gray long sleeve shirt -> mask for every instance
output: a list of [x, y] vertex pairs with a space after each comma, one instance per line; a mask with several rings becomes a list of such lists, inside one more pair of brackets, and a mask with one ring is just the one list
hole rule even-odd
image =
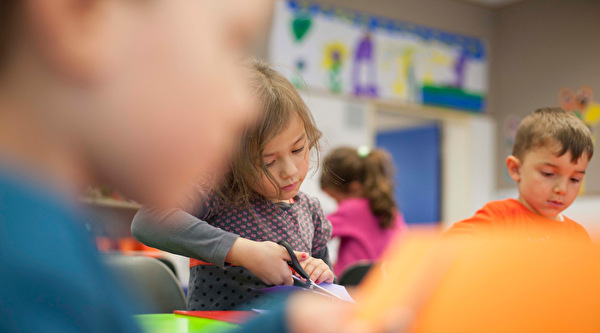
[[146, 207], [142, 207], [135, 216], [132, 223], [131, 230], [134, 237], [141, 242], [149, 246], [180, 255], [212, 263], [221, 268], [224, 267], [226, 255], [239, 235], [215, 227], [193, 215], [180, 209], [173, 209], [165, 211], [159, 211]]
[[213, 264], [193, 266], [190, 270], [190, 284], [188, 294], [188, 310], [226, 310], [246, 306], [261, 295], [258, 290], [267, 286], [244, 268], [225, 264], [225, 258], [236, 239], [240, 236], [255, 241], [272, 241], [287, 240], [295, 250], [307, 252], [313, 257], [322, 259], [331, 267], [326, 244], [331, 234], [331, 223], [324, 217], [318, 200], [303, 193], [298, 193], [293, 204], [285, 205], [276, 204], [262, 198], [252, 200], [249, 207], [224, 203], [215, 194], [210, 194], [186, 210], [178, 209], [159, 211], [144, 207], [136, 215], [132, 224], [132, 233], [140, 241], [150, 246]]

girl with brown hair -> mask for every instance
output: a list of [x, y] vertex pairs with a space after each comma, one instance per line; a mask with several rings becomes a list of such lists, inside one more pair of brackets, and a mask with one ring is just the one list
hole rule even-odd
[[332, 237], [340, 237], [340, 243], [338, 259], [334, 267], [335, 274], [340, 276], [348, 266], [361, 260], [377, 260], [394, 235], [405, 229], [406, 223], [396, 204], [393, 193], [394, 186], [393, 177], [394, 170], [391, 158], [388, 152], [382, 149], [369, 149], [366, 145], [357, 149], [349, 147], [339, 147], [330, 152], [323, 161], [323, 174], [321, 178], [321, 189], [338, 202], [338, 209], [332, 214], [327, 216], [333, 227]]
[[261, 106], [261, 112], [255, 126], [246, 132], [239, 146], [224, 180], [216, 186], [199, 190], [200, 200], [196, 199], [178, 209], [159, 213], [146, 208], [140, 210], [133, 221], [132, 232], [137, 239], [150, 246], [186, 256], [191, 258], [188, 303], [188, 310], [224, 310], [244, 308], [257, 305], [251, 302], [263, 294], [259, 289], [272, 285], [292, 285], [292, 273], [286, 263], [290, 258], [285, 249], [275, 242], [285, 240], [292, 245], [303, 267], [315, 282], [333, 282], [334, 276], [330, 268], [327, 244], [331, 234], [331, 225], [324, 216], [319, 201], [299, 191], [308, 171], [311, 151], [317, 152], [321, 133], [316, 127], [310, 111], [290, 82], [264, 62], [252, 60], [250, 76]]

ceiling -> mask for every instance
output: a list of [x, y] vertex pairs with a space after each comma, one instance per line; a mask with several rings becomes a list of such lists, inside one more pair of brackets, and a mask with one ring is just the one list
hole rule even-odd
[[526, 0], [460, 0], [458, 1], [468, 2], [491, 8], [498, 8], [516, 3], [521, 2]]

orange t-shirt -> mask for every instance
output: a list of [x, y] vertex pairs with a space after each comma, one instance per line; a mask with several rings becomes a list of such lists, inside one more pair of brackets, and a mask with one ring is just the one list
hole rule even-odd
[[476, 212], [474, 216], [456, 223], [449, 229], [445, 232], [444, 237], [455, 236], [463, 236], [467, 235], [478, 236], [490, 232], [495, 233], [499, 231], [521, 233], [530, 240], [535, 241], [546, 241], [558, 238], [569, 238], [580, 240], [590, 241], [590, 237], [584, 228], [573, 220], [563, 216], [565, 220], [561, 221], [553, 220], [532, 212], [517, 200], [513, 199], [497, 200], [489, 202]]
[[[385, 270], [382, 265], [370, 272], [356, 292], [357, 310], [354, 316], [374, 331], [383, 331], [391, 327], [401, 327], [411, 332], [600, 332], [600, 248], [592, 244], [584, 228], [572, 220], [555, 221], [531, 212], [516, 199], [488, 202], [473, 217], [457, 223], [444, 234], [446, 241], [440, 241], [437, 237], [408, 232], [401, 242], [393, 242], [384, 257]], [[396, 326], [389, 323], [397, 319]], [[399, 315], [407, 313], [412, 316]]]

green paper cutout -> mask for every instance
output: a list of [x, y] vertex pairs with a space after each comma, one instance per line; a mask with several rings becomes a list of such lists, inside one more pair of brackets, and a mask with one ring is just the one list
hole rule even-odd
[[295, 38], [296, 42], [300, 42], [309, 30], [312, 24], [312, 20], [310, 16], [302, 15], [300, 15], [295, 17], [292, 23], [292, 28]]

